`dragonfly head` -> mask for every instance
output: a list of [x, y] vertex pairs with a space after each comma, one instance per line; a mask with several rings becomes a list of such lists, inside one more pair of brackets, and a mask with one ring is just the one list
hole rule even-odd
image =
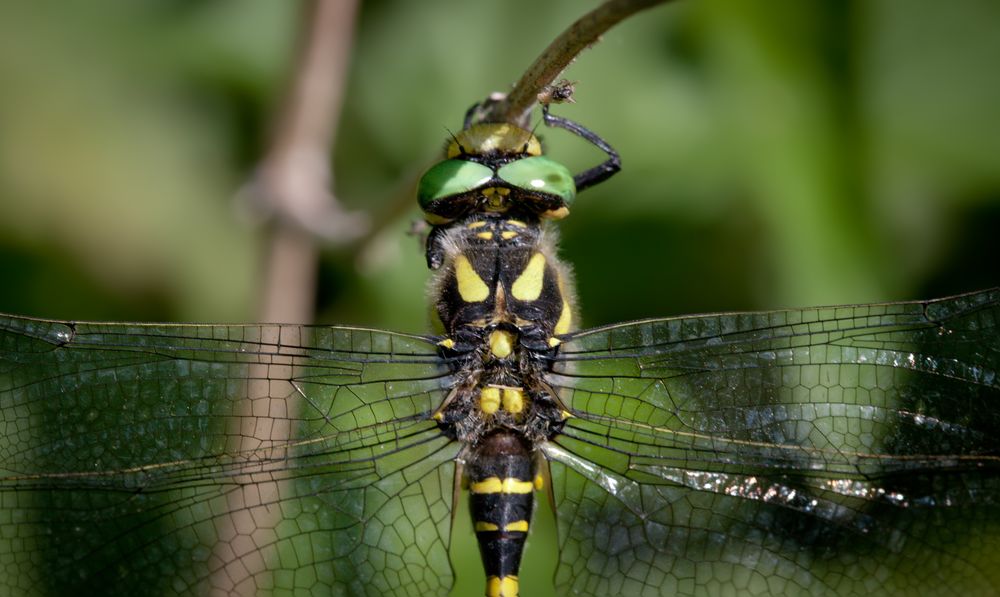
[[432, 166], [421, 178], [417, 189], [418, 202], [428, 222], [434, 225], [446, 225], [467, 214], [477, 212], [510, 213], [544, 219], [557, 219], [565, 217], [577, 192], [573, 176], [565, 166], [541, 154], [540, 142], [530, 131], [505, 123], [484, 123], [474, 125], [454, 136], [446, 148], [446, 159]]

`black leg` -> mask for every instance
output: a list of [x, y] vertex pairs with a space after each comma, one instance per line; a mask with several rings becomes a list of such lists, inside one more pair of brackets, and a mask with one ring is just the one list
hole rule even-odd
[[575, 122], [565, 118], [549, 114], [549, 105], [542, 105], [543, 120], [547, 126], [562, 128], [571, 132], [585, 139], [606, 153], [609, 157], [607, 161], [573, 176], [578, 192], [586, 188], [605, 181], [620, 170], [621, 166], [619, 154], [606, 142], [596, 134]]
[[447, 228], [443, 226], [434, 226], [426, 239], [426, 259], [429, 269], [436, 270], [443, 264], [445, 256], [445, 250], [442, 242]]
[[472, 126], [473, 120], [482, 104], [478, 102], [470, 107], [466, 112], [463, 119], [463, 130], [470, 128]]

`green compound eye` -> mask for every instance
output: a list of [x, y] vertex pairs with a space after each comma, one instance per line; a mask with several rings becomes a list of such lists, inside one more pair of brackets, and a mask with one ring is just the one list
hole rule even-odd
[[490, 181], [493, 177], [493, 171], [488, 167], [478, 163], [455, 159], [450, 159], [437, 163], [424, 174], [419, 183], [417, 192], [419, 205], [425, 210], [431, 203], [447, 197], [468, 192], [480, 187]]
[[497, 173], [500, 178], [511, 185], [528, 191], [553, 195], [560, 197], [566, 205], [570, 204], [575, 197], [576, 189], [573, 176], [565, 166], [544, 156], [535, 156], [514, 161], [500, 168]]

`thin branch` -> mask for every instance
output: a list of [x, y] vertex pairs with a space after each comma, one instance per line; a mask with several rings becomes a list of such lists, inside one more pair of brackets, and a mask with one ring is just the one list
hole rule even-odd
[[303, 12], [303, 32], [289, 88], [277, 119], [272, 143], [245, 195], [266, 213], [276, 216], [268, 253], [262, 296], [261, 321], [304, 323], [312, 318], [319, 240], [328, 245], [345, 245], [364, 235], [369, 224], [366, 214], [346, 212], [331, 193], [332, 180], [330, 152], [333, 145], [344, 91], [355, 22], [356, 2], [313, 0]]
[[609, 0], [575, 22], [551, 43], [525, 72], [506, 97], [487, 106], [481, 121], [508, 122], [526, 127], [539, 93], [549, 86], [582, 51], [597, 42], [602, 34], [621, 21], [635, 13], [672, 0]]
[[[260, 321], [303, 323], [313, 319], [319, 240], [349, 242], [365, 231], [367, 219], [343, 212], [330, 192], [330, 151], [341, 106], [357, 6], [353, 0], [313, 0], [304, 11], [303, 31], [295, 68], [277, 123], [272, 144], [245, 196], [258, 199], [278, 214], [269, 244], [261, 296]], [[215, 520], [219, 539], [211, 559], [222, 564], [213, 572], [211, 583], [215, 591], [229, 594], [252, 594], [257, 590], [255, 580], [273, 557], [273, 530], [280, 521], [281, 511], [274, 507], [289, 490], [284, 480], [249, 480], [226, 493], [227, 515]], [[271, 378], [274, 364], [251, 364], [245, 384], [246, 397], [230, 421], [230, 437], [239, 438], [238, 451], [245, 454], [286, 445], [293, 432], [290, 422], [296, 415], [287, 398], [295, 393], [289, 382]], [[261, 326], [261, 342], [305, 345], [300, 328]], [[258, 549], [262, 557], [242, 557]]]

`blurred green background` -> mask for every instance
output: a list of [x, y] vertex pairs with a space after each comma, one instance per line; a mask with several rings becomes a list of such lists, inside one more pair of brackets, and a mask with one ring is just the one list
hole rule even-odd
[[[1000, 218], [1000, 4], [989, 0], [924, 1], [916, 0], [691, 0], [647, 12], [616, 28], [568, 70], [579, 103], [555, 110], [603, 135], [623, 155], [623, 173], [578, 198], [573, 214], [562, 225], [563, 255], [574, 265], [585, 325], [681, 313], [933, 297], [997, 285]], [[233, 197], [266, 147], [272, 114], [282, 95], [299, 23], [300, 3], [266, 0], [6, 1], [0, 11], [0, 311], [56, 318], [212, 321], [253, 321], [266, 229], [237, 207]], [[394, 194], [435, 158], [448, 130], [459, 129], [464, 109], [493, 90], [503, 90], [557, 33], [597, 2], [508, 0], [488, 2], [376, 0], [362, 4], [343, 116], [334, 154], [335, 191], [344, 204], [378, 214], [388, 210]], [[414, 209], [360, 247], [325, 253], [318, 292], [318, 320], [420, 332], [426, 328], [425, 269], [417, 239], [405, 234], [418, 212]], [[550, 153], [576, 170], [600, 161], [600, 153], [567, 133], [542, 130]]]

